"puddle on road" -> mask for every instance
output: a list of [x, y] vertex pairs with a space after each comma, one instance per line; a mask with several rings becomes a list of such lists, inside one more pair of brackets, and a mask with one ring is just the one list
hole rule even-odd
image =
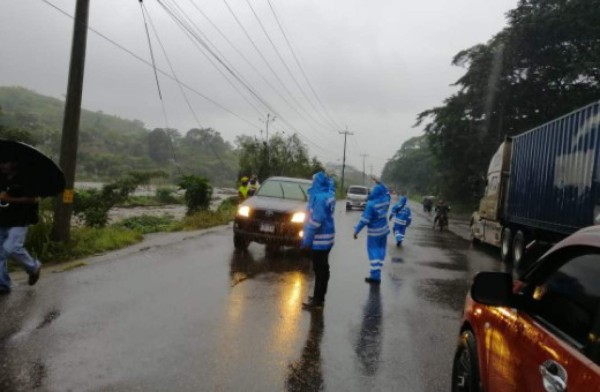
[[447, 270], [452, 271], [467, 271], [466, 265], [453, 264], [442, 262], [430, 261], [432, 262], [424, 262], [420, 263], [420, 264], [437, 269]]
[[443, 280], [445, 279], [427, 279], [419, 282], [416, 287], [417, 295], [431, 302], [451, 309], [460, 312], [464, 307], [465, 298], [470, 286], [469, 282], [463, 279]]

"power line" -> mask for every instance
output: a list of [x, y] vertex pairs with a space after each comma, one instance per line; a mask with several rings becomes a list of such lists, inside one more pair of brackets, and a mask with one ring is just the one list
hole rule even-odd
[[[185, 22], [181, 21], [175, 13], [165, 5], [163, 1], [156, 0], [178, 25], [192, 34], [192, 35], [202, 46], [212, 56], [224, 67], [226, 71], [232, 75], [239, 83], [253, 95], [264, 105], [278, 117], [288, 126], [299, 134], [303, 134], [290, 123], [280, 114], [250, 86], [245, 83], [225, 62], [224, 60], [220, 58], [218, 54], [209, 47], [201, 38], [194, 34], [190, 27], [185, 24]], [[306, 136], [303, 137], [313, 145], [319, 147], [319, 145]]]
[[324, 105], [309, 79], [291, 43], [286, 34], [282, 24], [270, 0], [267, 0], [270, 8], [279, 28], [286, 42], [288, 47], [294, 58], [296, 63], [301, 71], [302, 74], [313, 94], [329, 119], [337, 128], [341, 128], [337, 122], [333, 119], [326, 106]]
[[156, 70], [156, 63], [152, 46], [151, 39], [146, 18], [146, 10], [142, 0], [139, 0], [140, 8], [143, 17], [144, 25], [149, 47], [155, 79], [160, 102], [163, 114], [166, 127], [166, 132], [169, 139], [169, 143], [171, 148], [172, 155], [176, 166], [180, 174], [182, 173], [181, 168], [178, 161], [177, 156], [171, 135], [167, 133], [169, 129], [170, 129], [166, 110], [164, 103], [163, 97], [161, 91], [160, 84], [157, 71]]
[[222, 31], [212, 20], [209, 16], [205, 13], [191, 0], [189, 0], [192, 5], [215, 29], [219, 34], [232, 48], [260, 77], [282, 100], [287, 105], [304, 121], [312, 127], [312, 126], [303, 116], [294, 105], [289, 102], [288, 100], [256, 67], [235, 45]]
[[[207, 43], [203, 38], [207, 37], [192, 23], [192, 27], [188, 26], [171, 10], [167, 11], [169, 15], [188, 37], [194, 45], [211, 64], [225, 79], [240, 96], [260, 115], [263, 113], [251, 102], [248, 99], [220, 68], [215, 63], [210, 56], [207, 55], [204, 50], [211, 51], [208, 48], [208, 43], [210, 43], [214, 48], [214, 44], [209, 41]], [[225, 67], [231, 68], [233, 73], [238, 74], [240, 73], [229, 64]], [[195, 27], [202, 36], [202, 38], [198, 37], [193, 28]], [[198, 46], [200, 45], [205, 49], [203, 50]], [[264, 105], [261, 101], [257, 99], [258, 102]], [[245, 83], [247, 82], [240, 76]], [[164, 9], [165, 5], [161, 4]], [[225, 58], [223, 61], [227, 61]]]
[[[300, 109], [310, 118], [315, 121], [310, 114], [300, 103], [295, 97], [291, 91], [283, 81], [266, 58], [255, 42], [252, 38], [247, 30], [241, 22], [234, 11], [229, 4], [227, 0], [223, 0], [228, 10], [235, 20], [238, 25], [242, 30], [260, 57], [267, 66], [276, 79], [298, 107]], [[316, 122], [318, 126], [322, 126], [317, 122]]]
[[[188, 84], [180, 81], [181, 85], [190, 91], [224, 111], [237, 118], [241, 121], [249, 125], [254, 129], [261, 130], [260, 125], [249, 120], [236, 113], [230, 109], [207, 96]], [[154, 68], [153, 64], [131, 50], [120, 44], [86, 23], [86, 27], [87, 29], [106, 41], [134, 58], [149, 67]], [[326, 153], [331, 154], [331, 151], [326, 150], [320, 145], [301, 133], [279, 114], [273, 111], [288, 127], [296, 132], [299, 137], [312, 146]], [[75, 20], [75, 17], [48, 0], [41, 0], [42, 2], [51, 7], [68, 18]], [[156, 67], [157, 72], [173, 81], [177, 82], [174, 76], [158, 67]]]
[[[182, 82], [182, 85], [189, 90], [212, 104], [256, 129], [260, 129], [260, 126], [241, 116], [223, 105], [203, 94], [194, 88], [185, 83]], [[151, 68], [153, 65], [145, 59], [129, 49], [121, 45], [104, 34], [95, 29], [87, 24], [87, 29], [106, 41], [120, 49]], [[40, 0], [44, 3], [48, 5], [64, 15], [75, 20], [74, 16], [55, 5], [48, 0]], [[168, 78], [175, 81], [174, 77], [165, 71], [157, 67], [156, 69], [159, 73]]]
[[[261, 29], [270, 43], [276, 54], [286, 70], [298, 88], [309, 104], [315, 111], [315, 112], [320, 114], [319, 110], [315, 106], [302, 87], [294, 75], [275, 44], [255, 10], [252, 6], [249, 0], [245, 0], [251, 10]], [[313, 118], [318, 123], [322, 125], [324, 124], [319, 122]], [[335, 125], [332, 127], [335, 129]], [[324, 120], [327, 122], [327, 119]], [[329, 125], [325, 125], [326, 127]]]
[[[159, 36], [156, 28], [148, 11], [144, 5], [143, 7], [143, 11], [144, 9], [148, 17], [149, 22], [155, 36], [160, 46], [164, 56], [177, 83], [184, 99], [197, 124], [199, 129], [203, 128], [182, 86], [178, 78], [170, 60], [166, 50]], [[214, 148], [209, 149], [215, 156], [220, 163], [224, 166], [227, 166], [221, 157]], [[175, 161], [177, 162], [177, 158], [175, 154], [175, 150], [171, 136], [169, 134], [169, 138], [171, 145]], [[140, 4], [142, 4], [141, 0], [140, 0]]]

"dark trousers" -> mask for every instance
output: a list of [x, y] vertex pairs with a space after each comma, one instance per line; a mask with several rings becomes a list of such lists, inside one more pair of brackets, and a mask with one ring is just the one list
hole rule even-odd
[[312, 256], [313, 268], [315, 275], [315, 281], [313, 299], [316, 302], [324, 302], [330, 276], [330, 269], [328, 259], [330, 250], [312, 250]]

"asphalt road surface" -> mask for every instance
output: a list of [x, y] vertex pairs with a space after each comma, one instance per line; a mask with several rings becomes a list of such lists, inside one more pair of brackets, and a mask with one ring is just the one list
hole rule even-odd
[[366, 232], [353, 241], [352, 230], [361, 212], [346, 212], [341, 203], [336, 211], [337, 241], [330, 257], [331, 278], [324, 311], [304, 312], [300, 305], [312, 291], [313, 277], [309, 261], [297, 251], [285, 250], [267, 256], [263, 246], [252, 243], [247, 254], [234, 253], [231, 226], [203, 233], [172, 235], [169, 240], [106, 256], [103, 261], [60, 273], [45, 273], [35, 288], [17, 283], [12, 294], [0, 298], [0, 391], [291, 391], [448, 391], [453, 356], [465, 294], [475, 272], [504, 268], [493, 250], [473, 249], [469, 242], [451, 232], [433, 232], [429, 218], [415, 213], [403, 248], [397, 249], [390, 236], [381, 287], [373, 287], [364, 282], [369, 266], [366, 254]]

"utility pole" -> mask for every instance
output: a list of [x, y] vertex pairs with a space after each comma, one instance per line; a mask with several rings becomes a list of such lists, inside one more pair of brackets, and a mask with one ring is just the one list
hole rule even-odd
[[63, 123], [59, 164], [65, 176], [65, 191], [56, 199], [52, 236], [55, 241], [66, 242], [70, 239], [70, 231], [73, 208], [74, 184], [76, 167], [76, 163], [83, 83], [89, 12], [89, 0], [77, 0], [75, 12], [73, 37], [67, 91]]
[[338, 131], [339, 134], [343, 134], [344, 136], [344, 140], [343, 161], [342, 168], [341, 185], [341, 189], [343, 193], [345, 192], [344, 188], [345, 168], [346, 156], [346, 152], [347, 136], [350, 135], [354, 135], [354, 133], [349, 132], [346, 127], [346, 131]]
[[363, 158], [362, 167], [362, 181], [363, 185], [366, 185], [365, 180], [365, 158], [369, 155], [365, 154], [364, 154], [359, 155]]

